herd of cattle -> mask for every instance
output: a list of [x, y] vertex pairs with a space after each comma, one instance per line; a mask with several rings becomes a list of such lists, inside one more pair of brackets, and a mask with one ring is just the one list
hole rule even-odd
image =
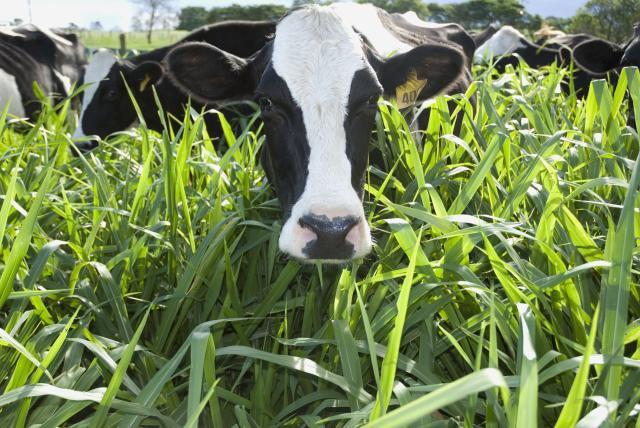
[[[464, 93], [472, 79], [471, 68], [474, 63], [491, 62], [499, 71], [522, 60], [535, 68], [554, 63], [573, 68], [572, 82], [578, 95], [586, 94], [590, 80], [606, 78], [615, 83], [623, 66], [640, 66], [640, 25], [624, 46], [587, 35], [548, 34], [532, 43], [513, 27], [491, 27], [472, 35], [456, 24], [435, 24], [420, 20], [415, 13], [391, 14], [367, 4], [339, 3], [328, 6], [309, 6], [293, 9], [277, 22], [225, 22], [200, 28], [173, 45], [123, 60], [106, 50], [95, 51], [87, 64], [84, 48], [74, 35], [42, 30], [30, 25], [0, 31], [0, 107], [7, 108], [11, 115], [36, 119], [40, 102], [34, 94], [34, 81], [43, 93], [55, 101], [67, 98], [73, 85], [84, 86], [78, 123], [73, 139], [80, 151], [96, 147], [98, 139], [133, 126], [138, 118], [129, 94], [135, 97], [148, 128], [161, 131], [163, 127], [154, 95], [153, 86], [168, 118], [181, 118], [188, 101], [196, 109], [235, 100], [255, 100], [259, 106], [267, 139], [262, 154], [262, 165], [280, 200], [284, 221], [278, 244], [283, 252], [299, 259], [339, 262], [364, 256], [372, 249], [371, 233], [364, 214], [362, 197], [369, 142], [380, 97], [396, 98], [400, 108], [442, 94]], [[219, 124], [215, 115], [207, 123], [214, 135]]]

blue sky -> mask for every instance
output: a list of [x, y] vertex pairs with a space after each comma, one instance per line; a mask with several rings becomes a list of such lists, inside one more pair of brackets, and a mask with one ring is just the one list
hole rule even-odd
[[[100, 20], [104, 28], [108, 30], [116, 27], [127, 30], [136, 11], [136, 7], [128, 0], [31, 0], [32, 4], [33, 22], [44, 27], [57, 27], [66, 26], [70, 21], [85, 27], [95, 20]], [[550, 15], [566, 17], [573, 15], [578, 8], [584, 4], [587, 0], [524, 0], [525, 5], [529, 11], [546, 16]], [[176, 8], [192, 5], [203, 6], [209, 8], [215, 6], [224, 6], [232, 3], [249, 4], [257, 4], [278, 3], [287, 5], [291, 4], [291, 0], [178, 0], [173, 2]], [[0, 19], [0, 24], [5, 24], [16, 17], [28, 21], [28, 13], [27, 0], [4, 0], [1, 10]], [[463, 0], [445, 0], [440, 2], [454, 2]]]

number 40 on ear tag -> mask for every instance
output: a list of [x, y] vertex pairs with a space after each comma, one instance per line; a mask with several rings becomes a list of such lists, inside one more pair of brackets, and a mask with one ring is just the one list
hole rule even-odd
[[412, 105], [416, 103], [421, 92], [427, 83], [427, 79], [422, 80], [417, 78], [417, 73], [415, 69], [412, 69], [408, 76], [407, 81], [403, 85], [396, 87], [396, 100], [399, 108], [404, 108]]

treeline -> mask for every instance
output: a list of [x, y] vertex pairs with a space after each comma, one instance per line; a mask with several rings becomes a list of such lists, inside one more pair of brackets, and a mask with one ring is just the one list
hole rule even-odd
[[[540, 28], [544, 23], [569, 33], [587, 33], [618, 42], [625, 40], [631, 35], [634, 23], [640, 21], [640, 0], [590, 0], [571, 18], [543, 17], [536, 14], [530, 14], [520, 0], [469, 0], [465, 2], [448, 4], [428, 3], [418, 0], [357, 0], [361, 2], [369, 2], [390, 12], [402, 13], [408, 11], [414, 11], [423, 19], [433, 22], [456, 22], [470, 30], [481, 29], [492, 23], [514, 26], [522, 31], [530, 33]], [[209, 9], [202, 7], [185, 7], [180, 11], [178, 29], [190, 30], [206, 24], [229, 20], [277, 20], [289, 9], [285, 6], [273, 4], [245, 6], [234, 4], [226, 7], [216, 7]], [[293, 5], [297, 6], [307, 3], [318, 3], [322, 1], [304, 0], [294, 0]]]

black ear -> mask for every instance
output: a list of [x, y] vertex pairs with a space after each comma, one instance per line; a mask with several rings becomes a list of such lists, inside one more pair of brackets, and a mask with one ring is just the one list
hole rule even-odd
[[560, 65], [563, 67], [568, 67], [570, 66], [573, 59], [572, 54], [572, 50], [568, 47], [563, 45], [561, 46], [560, 46], [558, 50]]
[[430, 98], [444, 90], [459, 78], [465, 68], [465, 58], [462, 52], [451, 47], [440, 45], [422, 45], [407, 52], [393, 56], [379, 65], [377, 70], [378, 78], [384, 89], [385, 96], [396, 96], [399, 106], [405, 106], [419, 100]]
[[574, 62], [581, 68], [589, 72], [596, 74], [603, 74], [619, 66], [624, 51], [621, 47], [609, 42], [601, 39], [592, 39], [584, 42], [575, 47], [573, 53]]
[[128, 82], [131, 86], [131, 89], [143, 92], [152, 86], [158, 84], [161, 80], [164, 74], [164, 69], [158, 62], [150, 61], [146, 61], [132, 68], [127, 75]]
[[206, 103], [245, 96], [253, 92], [257, 83], [252, 64], [247, 60], [225, 52], [207, 43], [193, 42], [181, 44], [169, 52], [164, 60], [168, 75], [172, 82], [182, 91], [196, 100]]

